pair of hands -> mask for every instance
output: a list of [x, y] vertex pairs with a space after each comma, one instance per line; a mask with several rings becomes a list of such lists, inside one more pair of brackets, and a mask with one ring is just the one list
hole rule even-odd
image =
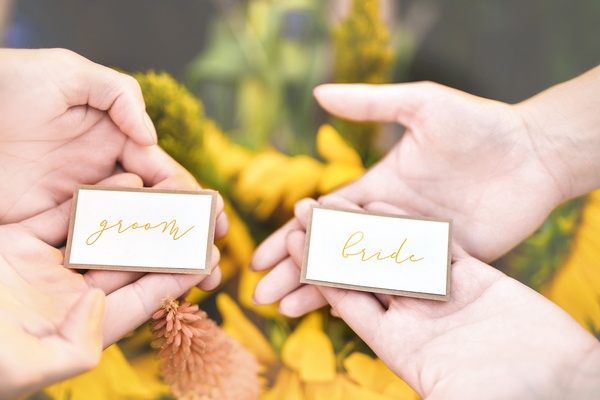
[[[347, 85], [324, 85], [315, 90], [316, 99], [330, 112], [350, 119], [400, 123], [406, 127], [405, 135], [386, 157], [356, 181], [321, 199], [319, 203], [349, 209], [362, 209], [390, 213], [453, 218], [454, 242], [451, 281], [451, 300], [445, 303], [298, 284], [310, 199], [296, 204], [295, 217], [257, 248], [252, 264], [254, 270], [273, 269], [257, 285], [253, 299], [258, 305], [280, 301], [279, 309], [284, 314], [295, 317], [329, 304], [393, 371], [404, 379], [424, 398], [480, 397], [484, 392], [499, 398], [587, 398], [598, 389], [597, 379], [600, 375], [600, 350], [598, 342], [561, 309], [540, 295], [482, 262], [498, 258], [533, 232], [557, 204], [600, 184], [592, 179], [569, 179], [565, 177], [587, 168], [574, 162], [567, 168], [560, 157], [581, 154], [582, 143], [570, 136], [574, 148], [565, 147], [559, 132], [536, 133], [542, 110], [552, 109], [557, 88], [516, 106], [483, 99], [432, 83], [412, 83], [386, 86]], [[589, 163], [591, 158], [583, 157], [581, 163]]]
[[[97, 64], [66, 50], [17, 50], [1, 49], [0, 54], [0, 178], [0, 317], [0, 341], [3, 345], [0, 360], [0, 398], [12, 398], [89, 369], [99, 361], [101, 350], [145, 322], [167, 294], [177, 298], [195, 285], [210, 290], [221, 282], [218, 268], [208, 277], [196, 275], [143, 274], [126, 272], [90, 271], [82, 275], [63, 267], [63, 246], [66, 240], [73, 187], [79, 183], [134, 187], [144, 186], [196, 190], [199, 186], [191, 175], [156, 145], [156, 132], [147, 114], [139, 86], [133, 78]], [[223, 236], [227, 229], [222, 200], [219, 196], [216, 236]], [[214, 249], [213, 267], [218, 261], [218, 250]]]

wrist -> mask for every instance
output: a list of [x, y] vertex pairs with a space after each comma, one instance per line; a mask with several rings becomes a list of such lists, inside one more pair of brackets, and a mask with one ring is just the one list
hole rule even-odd
[[541, 163], [553, 177], [565, 201], [600, 187], [600, 113], [596, 110], [600, 109], [600, 67], [571, 80], [553, 87], [523, 102], [513, 106], [522, 119], [529, 139]]

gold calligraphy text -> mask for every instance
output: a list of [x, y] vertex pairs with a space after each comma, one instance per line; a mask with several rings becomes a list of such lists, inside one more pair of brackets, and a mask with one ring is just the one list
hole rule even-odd
[[169, 222], [163, 221], [155, 225], [149, 223], [141, 224], [137, 222], [127, 225], [123, 223], [123, 220], [120, 220], [116, 223], [110, 226], [107, 220], [103, 220], [100, 224], [101, 229], [91, 234], [86, 240], [86, 244], [91, 246], [97, 242], [106, 230], [107, 231], [116, 228], [117, 234], [122, 234], [129, 230], [135, 230], [142, 229], [146, 231], [156, 229], [162, 228], [162, 233], [167, 233], [171, 236], [173, 240], [178, 240], [192, 230], [195, 226], [189, 228], [179, 235], [180, 228], [177, 225], [177, 221], [174, 219]]
[[355, 256], [359, 256], [362, 261], [365, 262], [373, 259], [381, 261], [382, 260], [391, 259], [395, 261], [395, 263], [400, 264], [407, 261], [416, 262], [423, 260], [425, 257], [417, 258], [416, 259], [414, 254], [404, 258], [401, 257], [401, 253], [408, 239], [406, 238], [402, 241], [396, 251], [391, 252], [390, 254], [384, 255], [382, 254], [383, 250], [380, 250], [371, 254], [364, 246], [361, 250], [359, 244], [364, 238], [365, 234], [361, 231], [358, 231], [349, 236], [342, 249], [342, 256], [346, 258]]

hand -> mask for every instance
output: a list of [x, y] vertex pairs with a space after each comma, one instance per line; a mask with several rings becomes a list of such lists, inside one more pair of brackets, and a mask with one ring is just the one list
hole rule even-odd
[[[315, 96], [325, 109], [342, 117], [363, 121], [395, 122], [405, 125], [406, 131], [402, 138], [381, 161], [368, 170], [362, 177], [329, 195], [344, 199], [348, 206], [364, 206], [372, 202], [379, 201], [400, 207], [409, 214], [453, 219], [453, 241], [469, 253], [482, 260], [492, 260], [505, 253], [532, 233], [559, 203], [579, 193], [568, 184], [572, 181], [555, 168], [561, 163], [548, 157], [560, 153], [553, 150], [556, 146], [564, 148], [563, 159], [572, 150], [553, 137], [549, 128], [540, 133], [531, 127], [543, 125], [532, 123], [539, 114], [532, 111], [553, 94], [543, 94], [519, 106], [514, 106], [478, 97], [430, 82], [393, 85], [323, 85], [315, 89]], [[272, 284], [279, 281], [292, 282], [298, 277], [286, 252], [285, 239], [289, 229], [297, 229], [301, 222], [295, 221], [282, 228], [257, 249], [251, 267], [256, 270], [264, 270], [279, 265], [256, 287], [254, 300], [261, 305], [282, 299], [279, 311], [296, 317], [326, 303], [317, 290], [306, 287], [295, 289], [294, 293], [284, 293], [284, 286]], [[328, 203], [328, 196], [324, 196], [319, 202]]]
[[[194, 178], [156, 145], [156, 132], [147, 114], [139, 85], [133, 78], [92, 62], [70, 51], [57, 49], [45, 50], [0, 49], [0, 110], [0, 176], [2, 183], [0, 190], [0, 223], [17, 222], [56, 207], [72, 197], [74, 186], [79, 183], [93, 184], [124, 170], [140, 176], [146, 186], [159, 186], [163, 188], [175, 188], [182, 183], [187, 187], [197, 187]], [[222, 236], [226, 230], [225, 216], [220, 216], [217, 226], [217, 236]]]
[[[596, 112], [600, 104], [600, 66], [572, 80], [549, 89], [517, 105], [511, 105], [481, 98], [430, 82], [389, 85], [323, 85], [315, 89], [315, 97], [325, 109], [341, 117], [362, 121], [395, 122], [406, 126], [406, 131], [402, 138], [380, 162], [372, 167], [360, 179], [332, 193], [360, 206], [379, 201], [400, 207], [410, 214], [453, 219], [453, 240], [470, 254], [485, 261], [491, 261], [504, 254], [531, 234], [557, 205], [600, 186], [600, 166], [598, 150], [600, 146], [600, 114]], [[284, 262], [272, 272], [285, 281], [293, 281], [296, 277], [291, 271], [284, 242], [288, 231], [299, 227], [299, 221], [291, 221], [257, 249], [251, 267], [256, 270], [265, 270]], [[308, 307], [295, 308], [290, 297], [279, 288], [269, 291], [266, 284], [260, 284], [255, 293], [255, 300], [260, 304], [284, 297], [280, 310], [295, 315]], [[317, 302], [314, 297], [310, 304], [323, 304], [324, 298]], [[314, 293], [314, 289], [302, 289]]]
[[[591, 398], [600, 391], [600, 346], [595, 338], [588, 333], [564, 311], [544, 297], [493, 268], [471, 257], [455, 246], [453, 253], [451, 280], [451, 300], [446, 302], [382, 295], [325, 287], [307, 286], [318, 290], [332, 307], [332, 311], [346, 322], [396, 374], [400, 376], [424, 398], [542, 398], [546, 399]], [[301, 225], [298, 230], [290, 229], [287, 236], [289, 254], [294, 265], [300, 265], [304, 249], [305, 233]], [[368, 210], [398, 214], [407, 213], [386, 203], [370, 203]], [[310, 202], [299, 203], [296, 210], [297, 222], [306, 221]], [[345, 200], [338, 198], [336, 206], [341, 206]], [[305, 293], [304, 300], [310, 302], [310, 296]]]
[[362, 121], [397, 122], [407, 127], [404, 136], [382, 161], [367, 171], [365, 176], [335, 192], [360, 206], [375, 201], [387, 202], [402, 208], [414, 215], [448, 218], [454, 221], [454, 241], [475, 257], [485, 260], [493, 260], [509, 250], [533, 232], [564, 198], [563, 188], [556, 180], [553, 172], [546, 167], [548, 160], [541, 158], [544, 143], [532, 137], [524, 117], [514, 106], [473, 96], [444, 86], [426, 82], [395, 85], [326, 85], [316, 88], [315, 97], [325, 109], [341, 117]]
[[[82, 274], [63, 268], [63, 254], [55, 245], [65, 242], [70, 208], [70, 201], [20, 222], [0, 226], [0, 313], [2, 320], [0, 324], [0, 375], [1, 399], [19, 396], [94, 367], [99, 362], [101, 350], [147, 321], [160, 305], [160, 300], [168, 295], [177, 298], [199, 282], [206, 289], [214, 288], [220, 281], [220, 272], [217, 268], [211, 276], [178, 274], [149, 274], [95, 270]], [[141, 178], [130, 174], [120, 174], [107, 179], [101, 184], [115, 186], [142, 187]], [[215, 247], [211, 267], [215, 266], [218, 260], [218, 251]]]

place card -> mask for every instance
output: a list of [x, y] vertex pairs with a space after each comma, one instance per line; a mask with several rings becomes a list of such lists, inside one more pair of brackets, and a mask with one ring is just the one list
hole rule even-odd
[[300, 282], [305, 283], [379, 293], [447, 301], [450, 297], [450, 263], [451, 221], [447, 220], [402, 216], [370, 212], [343, 210], [327, 206], [313, 205], [309, 219]]
[[65, 267], [80, 269], [103, 269], [154, 272], [209, 274], [215, 227], [217, 191], [189, 191], [142, 188], [135, 189], [81, 185], [75, 188], [65, 259]]

